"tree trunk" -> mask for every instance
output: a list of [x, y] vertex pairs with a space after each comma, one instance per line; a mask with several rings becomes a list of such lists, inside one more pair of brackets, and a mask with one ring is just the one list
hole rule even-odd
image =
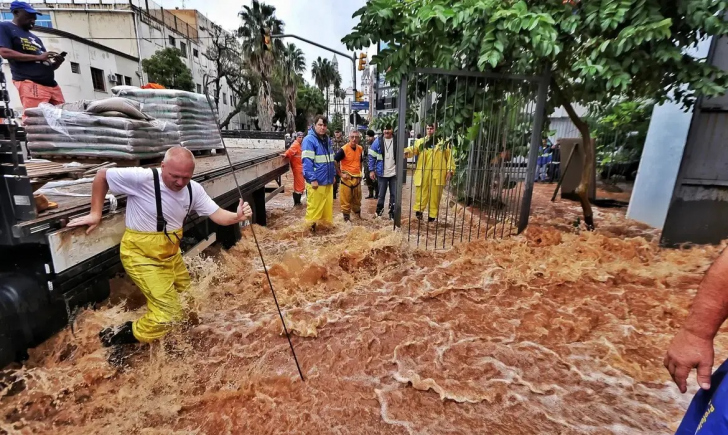
[[287, 132], [292, 133], [295, 131], [296, 127], [295, 128], [296, 106], [295, 104], [296, 100], [296, 88], [288, 89], [286, 101], [287, 109], [286, 128]]
[[235, 116], [242, 111], [242, 105], [238, 104], [226, 117], [225, 119], [220, 122], [220, 128], [221, 130], [228, 126], [231, 121], [234, 117]]
[[274, 107], [271, 92], [271, 86], [267, 79], [263, 76], [258, 91], [258, 105], [257, 109], [258, 117], [258, 122], [259, 128], [263, 131], [273, 131], [272, 119], [274, 115]]
[[[328, 119], [329, 117], [329, 89], [327, 86], [326, 91], [326, 108], [325, 112]], [[330, 122], [330, 119], [329, 120]]]
[[594, 169], [594, 161], [595, 151], [591, 138], [588, 124], [579, 117], [576, 113], [570, 102], [562, 98], [561, 102], [568, 114], [571, 120], [580, 132], [582, 137], [582, 146], [584, 157], [583, 168], [580, 183], [575, 191], [578, 196], [582, 207], [584, 220], [588, 230], [592, 231], [595, 229], [591, 205], [589, 201], [589, 193], [592, 176]]

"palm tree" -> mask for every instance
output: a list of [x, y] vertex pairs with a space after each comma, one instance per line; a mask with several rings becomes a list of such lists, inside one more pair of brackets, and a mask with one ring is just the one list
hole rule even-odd
[[339, 72], [328, 59], [323, 59], [319, 57], [313, 62], [311, 71], [316, 85], [323, 93], [324, 89], [326, 93], [326, 107], [327, 117], [329, 114], [329, 88], [333, 85], [336, 91], [341, 85], [342, 78]]
[[242, 23], [237, 32], [242, 41], [244, 59], [251, 70], [259, 81], [257, 113], [259, 129], [266, 131], [273, 130], [272, 121], [274, 113], [274, 107], [270, 82], [276, 54], [283, 50], [283, 43], [278, 39], [272, 40], [271, 49], [266, 48], [264, 42], [264, 33], [277, 34], [283, 33], [283, 22], [275, 16], [275, 7], [262, 3], [258, 0], [252, 0], [251, 6], [243, 6], [243, 10], [239, 14]]
[[297, 48], [295, 44], [289, 43], [285, 47], [281, 55], [280, 64], [281, 76], [286, 98], [286, 130], [291, 133], [295, 130], [296, 104], [297, 92], [298, 86], [301, 80], [301, 75], [306, 69], [305, 58], [301, 49]]

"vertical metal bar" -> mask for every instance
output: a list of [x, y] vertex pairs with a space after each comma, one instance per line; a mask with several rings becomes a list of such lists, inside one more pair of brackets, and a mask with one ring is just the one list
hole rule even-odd
[[504, 108], [505, 104], [508, 101], [500, 100], [498, 106], [498, 112], [494, 127], [493, 135], [490, 142], [493, 144], [493, 159], [490, 160], [497, 163], [489, 166], [490, 177], [489, 182], [487, 199], [488, 203], [488, 219], [486, 223], [486, 239], [488, 236], [492, 220], [493, 220], [494, 234], [497, 223], [497, 209], [493, 205], [493, 196], [498, 197], [497, 187], [495, 185], [499, 172], [500, 165], [499, 160], [498, 145], [504, 118], [508, 108]]
[[[482, 144], [481, 140], [483, 127], [481, 122], [478, 122], [478, 135], [474, 142], [477, 151], [475, 163], [475, 173], [476, 177], [472, 190], [473, 200], [471, 209], [476, 205], [478, 198], [477, 191], [480, 184], [482, 172], [482, 163], [481, 148]], [[475, 119], [475, 113], [483, 114], [485, 106], [485, 87], [488, 82], [484, 80], [481, 100], [482, 100], [481, 112], [474, 112], [474, 121]], [[475, 213], [471, 211], [471, 219], [469, 229], [468, 243], [472, 240], [472, 233], [474, 222], [473, 222]], [[474, 109], [476, 109], [477, 105], [478, 82], [476, 81], [475, 90], [476, 98], [474, 98]], [[482, 210], [479, 206], [479, 211]]]
[[[490, 186], [490, 152], [491, 135], [493, 128], [493, 110], [495, 106], [494, 98], [490, 97], [490, 108], [488, 114], [488, 121], [486, 125], [487, 129], [483, 146], [484, 150], [483, 165], [483, 178], [480, 196], [480, 212], [478, 229], [476, 237], [479, 239], [482, 225], [482, 221], [483, 209], [489, 206], [487, 201], [488, 193]], [[493, 83], [489, 83], [487, 87], [488, 91], [492, 91], [494, 87]], [[486, 213], [486, 227], [488, 223], [488, 216]]]
[[520, 211], [519, 207], [521, 195], [520, 166], [516, 167], [514, 163], [516, 146], [520, 146], [522, 139], [520, 135], [520, 128], [524, 123], [524, 119], [527, 121], [530, 117], [529, 109], [531, 100], [530, 96], [532, 95], [530, 82], [523, 82], [520, 87], [518, 105], [518, 109], [515, 120], [515, 125], [518, 130], [519, 135], [516, 142], [511, 150], [511, 160], [509, 164], [509, 172], [514, 178], [516, 184], [510, 189], [511, 193], [509, 200], [509, 211], [508, 215], [509, 223], [508, 227], [510, 236], [513, 229], [515, 221]]
[[[409, 243], [411, 234], [412, 226], [412, 219], [413, 203], [412, 199], [415, 188], [414, 174], [416, 171], [417, 159], [415, 156], [415, 168], [413, 172], [412, 182], [410, 184], [409, 216], [408, 237], [408, 243]], [[426, 124], [427, 119], [427, 115], [428, 107], [431, 101], [430, 94], [430, 77], [431, 76], [427, 75], [425, 92], [423, 100], [425, 100], [419, 104], [424, 105], [424, 113], [422, 119]], [[420, 82], [421, 74], [418, 74], [417, 79], [417, 86]], [[420, 121], [420, 129], [422, 124]]]
[[518, 230], [519, 234], [527, 227], [530, 214], [530, 209], [533, 193], [535, 173], [534, 171], [538, 156], [538, 151], [540, 144], [545, 115], [546, 102], [548, 89], [550, 78], [550, 71], [546, 68], [539, 82], [536, 108], [530, 148], [526, 184], [519, 221]]
[[[429, 229], [429, 222], [430, 218], [429, 213], [429, 208], [431, 204], [431, 200], [433, 189], [432, 180], [433, 182], [434, 162], [434, 155], [438, 142], [433, 140], [433, 146], [431, 154], [431, 164], [429, 188], [428, 209], [428, 231]], [[445, 97], [444, 118], [446, 123], [447, 117], [447, 104], [448, 106], [447, 98], [449, 90], [449, 80], [446, 80]], [[435, 249], [437, 249], [437, 242], [438, 238], [437, 233], [437, 229], [439, 222], [439, 206], [438, 209], [438, 216], [435, 223], [436, 228], [435, 239]], [[457, 92], [459, 84], [459, 78], [455, 75], [455, 98], [457, 98]], [[445, 238], [446, 230], [443, 230], [443, 249], [445, 249]], [[446, 208], [445, 222], [447, 223], [448, 212], [449, 208]], [[449, 202], [449, 197], [450, 191], [448, 188], [448, 197], [447, 201]], [[436, 136], [439, 126], [435, 125], [436, 129]], [[443, 140], [443, 145], [446, 146], [447, 142]], [[454, 115], [454, 109], [453, 111], [453, 117]]]
[[[468, 167], [465, 188], [465, 195], [464, 202], [462, 210], [463, 215], [462, 218], [460, 241], [462, 244], [464, 233], [465, 215], [466, 215], [468, 199], [468, 195], [470, 191], [471, 180], [472, 182], [471, 176], [473, 169], [472, 164], [472, 160], [468, 158]], [[464, 102], [467, 97], [469, 89], [469, 77], [466, 81], [466, 84], [463, 96]], [[475, 99], [477, 96], [477, 92], [474, 96], [473, 107], [473, 112], [474, 114], [475, 103]], [[459, 199], [459, 194], [456, 200], [456, 204]], [[463, 128], [465, 131], [465, 124]], [[477, 88], [477, 81], [476, 86]]]
[[396, 182], [396, 191], [394, 217], [394, 224], [395, 228], [401, 228], [401, 223], [403, 181], [403, 170], [405, 167], [404, 152], [406, 137], [405, 133], [406, 121], [407, 86], [408, 82], [408, 78], [403, 76], [400, 83], [399, 106], [399, 114], [397, 138], [398, 146], [397, 150], [395, 184]]
[[[427, 212], [426, 236], [425, 247], [428, 250], [429, 240], [429, 230], [430, 210], [433, 187], [432, 183], [433, 179], [434, 163], [434, 150], [437, 148], [438, 140], [437, 142], [439, 126], [437, 123], [437, 110], [435, 110], [435, 120], [433, 125], [435, 129], [434, 135], [432, 139], [433, 145], [429, 155], [430, 172], [427, 192], [427, 203], [426, 210], [423, 210], [421, 215], [423, 220], [425, 211]], [[445, 97], [443, 101], [444, 103], [444, 119], [447, 120], [447, 110], [449, 86], [449, 76], [445, 76]], [[425, 176], [424, 171], [425, 167], [428, 163], [428, 159], [426, 157], [423, 161], [423, 177]], [[420, 157], [424, 157], [428, 154], [424, 150]], [[437, 247], [437, 236], [435, 236], [435, 250]], [[456, 78], [455, 76], [457, 90], [457, 75]], [[421, 197], [424, 192], [421, 189]], [[438, 211], [438, 218], [439, 216], [439, 209]]]
[[[449, 246], [454, 246], [455, 242], [455, 232], [457, 224], [457, 213], [458, 199], [456, 196], [455, 201], [455, 205], [453, 215], [453, 227], [451, 245]], [[457, 97], [459, 85], [459, 81], [456, 82], [455, 99], [457, 102]], [[456, 116], [455, 109], [455, 104], [453, 104], [453, 118], [457, 117]], [[449, 204], [450, 193], [451, 189], [448, 189], [448, 198], [447, 200]], [[447, 214], [450, 208], [446, 208], [446, 223], [447, 221]], [[444, 234], [447, 231], [443, 231]], [[457, 76], [456, 79], [457, 80]]]
[[[533, 83], [529, 82], [527, 86], [528, 88], [528, 93], [525, 97], [524, 104], [524, 109], [523, 111], [525, 119], [531, 123], [533, 116], [533, 109], [535, 102], [533, 95], [534, 95], [533, 88]], [[520, 214], [522, 202], [522, 195], [524, 182], [520, 181], [522, 175], [526, 175], [524, 171], [528, 171], [519, 163], [517, 174], [518, 176], [518, 192], [516, 202], [516, 206], [514, 209], [514, 213], [513, 217], [514, 221]]]

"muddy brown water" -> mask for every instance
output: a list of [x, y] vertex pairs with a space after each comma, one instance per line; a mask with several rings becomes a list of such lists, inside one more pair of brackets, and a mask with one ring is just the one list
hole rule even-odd
[[[597, 232], [581, 232], [572, 225], [579, 211], [573, 203], [549, 203], [551, 187], [537, 186], [532, 223], [526, 234], [503, 240], [477, 241], [436, 253], [413, 249], [384, 221], [371, 219], [374, 203], [365, 199], [364, 220], [346, 224], [337, 215], [335, 228], [311, 236], [301, 225], [303, 210], [290, 208], [290, 195], [281, 195], [271, 205], [269, 228], [256, 228], [307, 382], [300, 382], [257, 255], [249, 234], [232, 250], [189, 263], [195, 282], [186, 302], [199, 321], [185, 326], [160, 343], [138, 348], [123, 369], [110, 366], [96, 336], [101, 327], [138, 317], [145, 308], [132, 285], [120, 280], [110, 301], [99, 310], [82, 312], [75, 325], [75, 336], [67, 329], [32, 351], [27, 365], [6, 369], [0, 378], [0, 433], [15, 434], [472, 434], [669, 434], [675, 430], [691, 396], [679, 394], [661, 363], [667, 344], [685, 315], [701, 277], [721, 247], [701, 247], [688, 250], [659, 250], [654, 240], [657, 233], [625, 219], [619, 210], [597, 210]], [[727, 357], [728, 342], [719, 335], [717, 360]]]

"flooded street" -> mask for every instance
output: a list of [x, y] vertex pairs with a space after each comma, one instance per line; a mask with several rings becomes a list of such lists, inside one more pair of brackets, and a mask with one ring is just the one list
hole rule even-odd
[[[302, 226], [303, 208], [292, 210], [291, 189], [269, 202], [269, 228], [255, 227], [307, 382], [300, 381], [250, 233], [232, 250], [189, 262], [194, 284], [187, 299], [192, 321], [160, 343], [138, 348], [122, 370], [111, 366], [97, 336], [100, 328], [139, 317], [145, 302], [129, 282], [116, 280], [111, 300], [99, 310], [80, 313], [73, 332], [68, 328], [34, 350], [25, 367], [11, 367], [0, 376], [0, 434], [477, 434], [669, 434], [675, 431], [692, 395], [680, 395], [661, 363], [668, 343], [685, 316], [704, 272], [721, 247], [701, 247], [689, 250], [660, 250], [656, 232], [624, 219], [624, 210], [595, 209], [596, 233], [579, 232], [572, 224], [581, 213], [575, 202], [549, 202], [554, 185], [536, 185], [531, 224], [525, 234], [502, 240], [475, 241], [437, 252], [414, 249], [392, 230], [390, 221], [372, 218], [376, 201], [364, 199], [364, 218], [345, 225], [335, 201], [335, 228], [312, 235]], [[717, 364], [728, 357], [728, 335], [716, 338]], [[690, 394], [696, 389], [692, 373]]]

